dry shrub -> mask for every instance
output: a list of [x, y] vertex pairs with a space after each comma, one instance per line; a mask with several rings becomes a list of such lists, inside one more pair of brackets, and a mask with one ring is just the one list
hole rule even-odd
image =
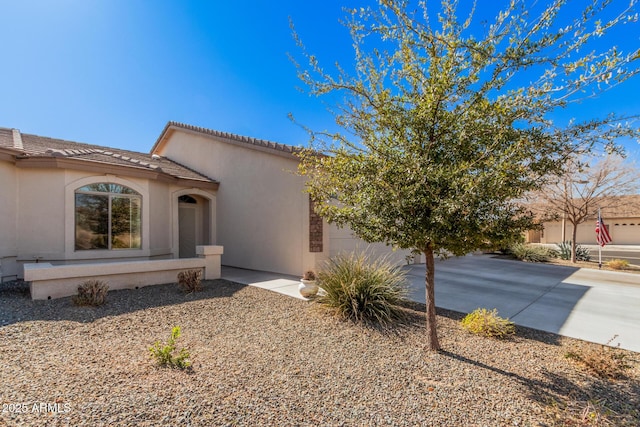
[[627, 354], [617, 348], [613, 348], [608, 346], [617, 336], [617, 334], [604, 345], [593, 347], [583, 350], [577, 350], [566, 352], [565, 357], [574, 361], [585, 370], [595, 376], [605, 379], [621, 379], [627, 377], [627, 371], [631, 368]]
[[478, 308], [463, 318], [461, 322], [463, 328], [474, 334], [490, 337], [503, 338], [515, 333], [515, 327], [513, 323], [507, 319], [499, 317], [496, 309], [491, 310], [491, 311], [484, 308]]
[[618, 413], [611, 408], [611, 404], [603, 399], [599, 399], [583, 400], [574, 398], [570, 398], [565, 401], [558, 401], [551, 399], [549, 404], [546, 409], [551, 415], [554, 420], [553, 426], [591, 426], [595, 427], [610, 426], [637, 426], [638, 418], [638, 411], [631, 408]]
[[108, 285], [104, 282], [100, 280], [88, 280], [78, 286], [78, 294], [73, 296], [72, 300], [75, 305], [84, 306], [88, 305], [93, 306], [97, 306], [101, 305], [105, 302], [108, 289]]
[[193, 269], [180, 272], [177, 277], [178, 281], [179, 288], [185, 292], [189, 293], [203, 290], [202, 281], [202, 271], [198, 269]]
[[628, 268], [630, 263], [626, 260], [622, 259], [615, 259], [608, 261], [606, 264], [606, 266], [612, 269], [619, 270], [623, 270]]

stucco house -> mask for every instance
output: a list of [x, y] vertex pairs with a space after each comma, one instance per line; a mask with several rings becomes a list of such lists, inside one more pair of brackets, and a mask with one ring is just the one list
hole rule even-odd
[[[219, 245], [224, 247], [223, 265], [298, 275], [338, 252], [364, 245], [348, 231], [329, 227], [314, 212], [302, 178], [294, 173], [298, 163], [294, 147], [169, 121], [148, 154], [27, 134], [16, 129], [0, 128], [0, 277], [4, 280], [21, 276], [24, 263], [46, 262], [56, 265], [118, 261], [182, 258], [194, 257], [196, 245]], [[374, 244], [370, 251], [389, 253], [389, 247]], [[397, 262], [404, 260], [405, 252], [393, 252]]]
[[[182, 252], [181, 239], [179, 235], [181, 206], [194, 200], [200, 202], [204, 209], [215, 209], [215, 198], [219, 183], [215, 180], [168, 159], [145, 154], [25, 134], [16, 129], [0, 128], [0, 271], [3, 278], [22, 277], [21, 267], [24, 263], [40, 261], [56, 264], [179, 257], [190, 255]], [[199, 244], [208, 244], [215, 239], [215, 223], [203, 221]]]
[[[612, 238], [612, 244], [619, 245], [640, 245], [640, 195], [630, 195], [626, 196], [614, 196], [615, 201], [602, 202], [602, 206], [616, 206], [602, 208], [601, 213], [604, 222]], [[564, 240], [572, 240], [573, 225], [567, 220], [556, 220], [543, 223], [543, 231], [531, 231], [526, 234], [527, 242], [551, 244], [562, 242], [564, 235]], [[595, 231], [596, 215], [591, 215], [586, 221], [578, 225], [577, 230], [576, 242], [580, 244], [597, 245]], [[595, 204], [599, 204], [596, 199]]]

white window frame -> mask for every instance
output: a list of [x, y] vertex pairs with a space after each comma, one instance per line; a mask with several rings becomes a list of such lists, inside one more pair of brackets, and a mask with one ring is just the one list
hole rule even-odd
[[[102, 175], [85, 177], [67, 183], [65, 187], [65, 260], [74, 260], [131, 259], [146, 259], [150, 256], [149, 237], [150, 229], [148, 180], [131, 180], [108, 174]], [[141, 248], [109, 250], [104, 249], [86, 250], [75, 250], [75, 198], [76, 190], [85, 186], [98, 183], [106, 183], [122, 185], [138, 193], [142, 200], [141, 207]]]

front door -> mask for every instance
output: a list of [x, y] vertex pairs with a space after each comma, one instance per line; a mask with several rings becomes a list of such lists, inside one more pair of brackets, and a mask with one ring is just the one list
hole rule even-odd
[[196, 257], [197, 233], [196, 228], [197, 204], [179, 203], [179, 258], [192, 258]]

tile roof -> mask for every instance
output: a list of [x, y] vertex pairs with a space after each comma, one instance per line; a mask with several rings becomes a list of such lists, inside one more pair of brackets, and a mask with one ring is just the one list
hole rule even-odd
[[172, 160], [155, 155], [64, 140], [21, 133], [16, 129], [0, 128], [0, 147], [13, 151], [15, 156], [20, 159], [43, 158], [66, 158], [89, 162], [120, 166], [156, 172], [168, 175], [174, 178], [205, 182], [215, 183], [216, 181]]
[[604, 219], [611, 218], [636, 218], [640, 217], [640, 195], [622, 195], [620, 196], [613, 196], [603, 197], [600, 203], [604, 206], [601, 213]]
[[225, 139], [235, 142], [243, 143], [249, 146], [264, 148], [276, 151], [281, 153], [292, 154], [299, 152], [302, 148], [266, 140], [229, 133], [196, 126], [173, 121], [169, 121], [158, 138], [151, 151], [152, 153], [170, 129], [182, 129], [202, 134]]

